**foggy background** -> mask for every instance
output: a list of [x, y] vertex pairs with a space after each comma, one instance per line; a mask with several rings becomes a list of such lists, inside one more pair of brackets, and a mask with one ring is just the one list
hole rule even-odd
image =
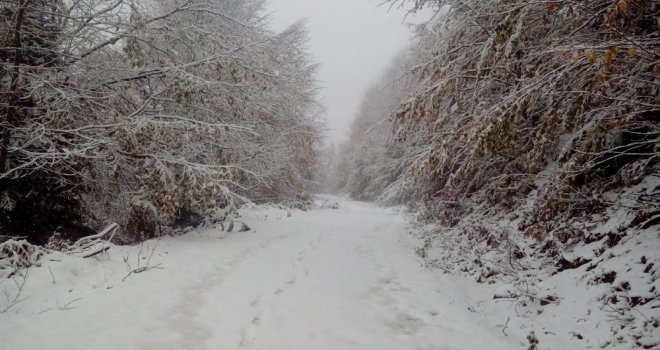
[[281, 31], [298, 20], [305, 19], [310, 32], [310, 49], [316, 63], [321, 64], [318, 76], [322, 89], [319, 96], [327, 109], [324, 117], [328, 129], [328, 140], [336, 145], [347, 139], [349, 127], [366, 88], [377, 79], [396, 54], [406, 48], [412, 36], [412, 24], [421, 23], [431, 16], [427, 13], [405, 18], [406, 11], [398, 8], [389, 9], [387, 5], [379, 6], [382, 1], [368, 0], [269, 0], [268, 7], [271, 15], [272, 27], [275, 31]]

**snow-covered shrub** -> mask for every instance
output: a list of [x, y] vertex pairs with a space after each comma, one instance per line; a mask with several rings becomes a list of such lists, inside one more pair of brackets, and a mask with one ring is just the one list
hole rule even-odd
[[0, 280], [11, 275], [16, 271], [37, 264], [43, 253], [42, 249], [38, 246], [33, 245], [24, 240], [18, 241], [11, 239], [4, 242], [0, 243]]

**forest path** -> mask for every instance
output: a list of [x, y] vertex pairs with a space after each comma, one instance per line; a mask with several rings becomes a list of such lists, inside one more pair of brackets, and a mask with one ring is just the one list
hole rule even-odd
[[165, 319], [163, 326], [178, 338], [145, 344], [145, 349], [388, 349], [483, 349], [508, 348], [501, 333], [491, 328], [481, 330], [476, 318], [459, 299], [463, 292], [456, 284], [443, 285], [436, 271], [424, 271], [414, 255], [415, 240], [406, 233], [407, 224], [401, 215], [381, 209], [370, 204], [341, 200], [340, 208], [298, 212], [294, 216], [275, 220], [257, 216], [248, 218], [257, 233], [243, 233], [255, 239], [243, 240], [229, 262], [203, 275], [193, 284], [184, 288], [177, 304], [157, 319]]
[[[22, 295], [32, 297], [8, 314], [0, 315], [0, 349], [141, 349], [148, 350], [261, 349], [265, 350], [418, 349], [509, 349], [522, 347], [505, 336], [495, 324], [488, 323], [467, 300], [492, 299], [490, 294], [479, 295], [480, 289], [469, 288], [474, 282], [422, 267], [413, 250], [421, 243], [408, 233], [408, 224], [401, 214], [365, 203], [333, 198], [340, 208], [289, 212], [274, 208], [246, 210], [242, 218], [254, 231], [225, 234], [216, 229], [199, 230], [180, 237], [169, 237], [146, 243], [140, 255], [135, 247], [113, 247], [108, 256], [82, 260], [66, 257], [31, 271]], [[143, 265], [151, 250], [156, 251], [150, 265], [160, 264], [161, 268], [133, 275], [123, 281], [129, 263], [132, 269], [140, 259]], [[70, 308], [59, 307], [76, 299]], [[50, 267], [57, 283], [51, 283]]]

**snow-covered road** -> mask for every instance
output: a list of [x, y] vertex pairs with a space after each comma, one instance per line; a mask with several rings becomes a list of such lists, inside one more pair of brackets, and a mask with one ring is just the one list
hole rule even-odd
[[[407, 233], [407, 223], [400, 214], [363, 203], [341, 200], [339, 209], [321, 209], [288, 213], [279, 209], [248, 211], [243, 217], [254, 231], [226, 235], [216, 230], [206, 230], [161, 240], [150, 263], [163, 267], [131, 276], [122, 282], [127, 270], [137, 266], [139, 247], [113, 247], [108, 256], [85, 260], [62, 257], [30, 272], [21, 296], [29, 298], [0, 317], [0, 349], [191, 349], [262, 349], [266, 350], [349, 349], [502, 349], [521, 348], [521, 344], [505, 337], [499, 329], [474, 312], [468, 300], [482, 300], [492, 298], [481, 289], [468, 288], [473, 282], [422, 268], [413, 251], [421, 243]], [[142, 248], [141, 257], [149, 254], [156, 242], [151, 242]]]

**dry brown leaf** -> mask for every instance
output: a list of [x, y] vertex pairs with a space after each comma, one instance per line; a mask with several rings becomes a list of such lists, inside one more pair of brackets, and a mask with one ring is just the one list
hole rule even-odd
[[605, 65], [609, 66], [610, 65], [613, 63], [616, 57], [617, 53], [617, 48], [615, 47], [610, 47], [605, 57]]
[[585, 53], [585, 57], [591, 64], [595, 64], [598, 58], [598, 56], [596, 52], [592, 51], [586, 51]]
[[621, 13], [625, 13], [628, 11], [629, 7], [627, 0], [619, 0], [617, 4], [617, 10]]

